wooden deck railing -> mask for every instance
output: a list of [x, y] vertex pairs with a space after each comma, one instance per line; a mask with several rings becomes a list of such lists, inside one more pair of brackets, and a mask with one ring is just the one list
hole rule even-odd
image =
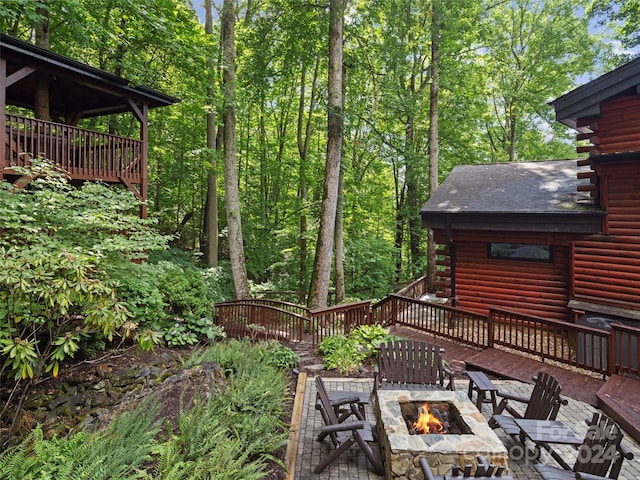
[[640, 365], [638, 352], [640, 351], [640, 328], [624, 325], [617, 323], [611, 323], [611, 333], [609, 347], [609, 352], [613, 352], [608, 356], [608, 360], [613, 367], [612, 369], [614, 373], [627, 373], [635, 375], [640, 375]]
[[391, 295], [372, 306], [373, 316], [379, 323], [389, 326], [396, 324], [405, 325], [429, 333], [479, 348], [487, 348], [489, 340], [488, 336], [487, 317], [477, 313], [426, 301], [419, 300], [397, 295]]
[[72, 179], [88, 180], [99, 179], [109, 182], [129, 181], [133, 183], [139, 183], [143, 176], [141, 157], [143, 141], [95, 132], [67, 125], [13, 115], [6, 115], [6, 125], [4, 141], [6, 146], [6, 152], [2, 167], [27, 166], [31, 157], [43, 157], [52, 161], [68, 172]]
[[423, 276], [407, 285], [400, 290], [395, 293], [398, 295], [417, 299], [423, 296], [427, 291], [426, 287], [427, 285], [427, 277]]
[[640, 375], [640, 328], [613, 323], [610, 331], [584, 325], [526, 315], [501, 309], [490, 309], [488, 316], [439, 304], [394, 294], [372, 305], [365, 301], [309, 311], [303, 307], [272, 300], [252, 300], [216, 304], [218, 322], [232, 336], [246, 336], [252, 333], [251, 324], [262, 325], [266, 334], [277, 338], [310, 341], [315, 347], [326, 337], [338, 334], [347, 334], [357, 326], [365, 324], [380, 324], [384, 326], [405, 325], [423, 332], [481, 349], [499, 347], [538, 357], [543, 361], [551, 360], [605, 375], [618, 373]]
[[551, 360], [586, 369], [597, 373], [608, 374], [610, 371], [607, 359], [607, 349], [610, 333], [605, 331], [584, 325], [520, 314], [504, 310], [490, 309], [491, 337], [491, 346], [499, 345], [536, 356], [540, 356], [542, 360]]
[[269, 302], [261, 303], [253, 301], [234, 301], [215, 304], [215, 316], [217, 324], [223, 326], [228, 336], [236, 338], [250, 337], [263, 338], [273, 338], [294, 341], [302, 341], [305, 336], [305, 328], [308, 323], [307, 317], [292, 311], [274, 306], [275, 302]]
[[374, 323], [370, 310], [371, 304], [370, 300], [346, 304], [342, 304], [330, 307], [311, 310], [309, 313], [310, 317], [310, 325], [309, 329], [312, 335], [312, 341], [313, 345], [317, 345], [325, 338], [338, 334], [343, 334], [347, 335], [355, 328], [360, 325], [370, 324]]

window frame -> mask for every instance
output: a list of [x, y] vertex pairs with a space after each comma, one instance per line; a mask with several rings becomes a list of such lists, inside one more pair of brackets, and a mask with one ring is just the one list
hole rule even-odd
[[[487, 242], [487, 258], [497, 260], [527, 261], [534, 262], [553, 263], [553, 246], [550, 244], [525, 243], [495, 242]], [[507, 249], [511, 249], [515, 247], [519, 248], [523, 246], [538, 247], [541, 251], [546, 252], [546, 256], [541, 258], [528, 255], [519, 255], [515, 252], [509, 255], [504, 253], [496, 252], [492, 247], [495, 245], [503, 245], [508, 246]]]

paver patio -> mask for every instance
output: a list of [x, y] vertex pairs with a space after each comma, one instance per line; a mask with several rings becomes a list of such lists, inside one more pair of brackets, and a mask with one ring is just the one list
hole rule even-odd
[[[380, 480], [384, 477], [372, 473], [363, 454], [356, 448], [352, 448], [340, 457], [319, 475], [312, 472], [320, 460], [330, 452], [328, 440], [317, 442], [316, 437], [323, 424], [320, 413], [315, 409], [315, 390], [314, 377], [310, 376], [305, 379], [304, 392], [304, 402], [301, 410], [299, 435], [295, 463], [295, 470], [288, 478], [302, 480], [337, 480], [341, 479], [366, 480]], [[585, 420], [592, 417], [593, 412], [599, 411], [589, 404], [568, 398], [568, 405], [561, 408], [557, 419], [572, 427], [578, 437], [583, 437], [587, 429]], [[496, 433], [505, 444], [510, 452], [509, 468], [514, 478], [518, 480], [532, 480], [541, 479], [530, 460], [521, 454], [521, 449], [498, 429]], [[323, 377], [328, 389], [370, 393], [373, 387], [373, 379], [359, 379]], [[626, 434], [623, 442], [636, 456], [632, 461], [625, 460], [619, 480], [635, 480], [640, 478], [640, 445]], [[532, 385], [523, 382], [508, 380], [497, 380], [493, 382], [502, 390], [527, 396], [531, 393]], [[576, 454], [572, 447], [554, 446], [561, 451], [566, 451], [565, 457], [571, 465]], [[468, 380], [456, 380], [456, 389], [467, 392]], [[549, 454], [543, 451], [540, 462], [556, 464]], [[367, 419], [372, 422], [376, 422], [371, 403], [367, 407]], [[491, 414], [491, 404], [483, 404], [482, 414], [488, 419]]]

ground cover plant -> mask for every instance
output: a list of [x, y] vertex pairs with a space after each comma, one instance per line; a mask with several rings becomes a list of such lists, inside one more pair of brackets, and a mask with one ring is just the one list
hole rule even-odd
[[361, 325], [353, 330], [349, 335], [338, 334], [325, 339], [319, 344], [318, 349], [323, 355], [323, 367], [328, 370], [333, 370], [337, 369], [341, 374], [347, 374], [361, 368], [366, 359], [371, 360], [375, 358], [377, 353], [376, 347], [382, 343], [388, 341], [398, 338], [398, 337], [390, 334], [389, 330], [379, 325]]
[[0, 478], [7, 479], [129, 479], [213, 479], [248, 480], [268, 477], [271, 466], [279, 465], [278, 452], [286, 443], [289, 434], [283, 414], [291, 406], [288, 391], [288, 370], [274, 365], [270, 358], [280, 356], [286, 347], [276, 347], [272, 342], [252, 344], [248, 341], [232, 340], [197, 349], [184, 363], [184, 369], [218, 365], [225, 375], [215, 378], [188, 404], [173, 406], [180, 410], [177, 427], [163, 428], [163, 418], [158, 415], [163, 399], [152, 394], [114, 419], [106, 429], [93, 432], [79, 432], [67, 437], [44, 438], [42, 430], [37, 428], [21, 443], [0, 454]]

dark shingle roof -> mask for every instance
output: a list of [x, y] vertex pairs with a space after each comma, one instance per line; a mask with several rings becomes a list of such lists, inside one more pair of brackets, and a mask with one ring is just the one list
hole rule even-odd
[[442, 228], [446, 225], [461, 228], [541, 230], [545, 224], [552, 231], [572, 231], [567, 219], [580, 217], [580, 222], [586, 221], [585, 215], [592, 216], [588, 230], [599, 229], [602, 212], [594, 209], [587, 194], [578, 192], [577, 186], [584, 181], [577, 178], [578, 171], [589, 171], [588, 167], [579, 167], [574, 159], [549, 161], [468, 165], [456, 166], [446, 179], [421, 210], [424, 225], [433, 228]]

